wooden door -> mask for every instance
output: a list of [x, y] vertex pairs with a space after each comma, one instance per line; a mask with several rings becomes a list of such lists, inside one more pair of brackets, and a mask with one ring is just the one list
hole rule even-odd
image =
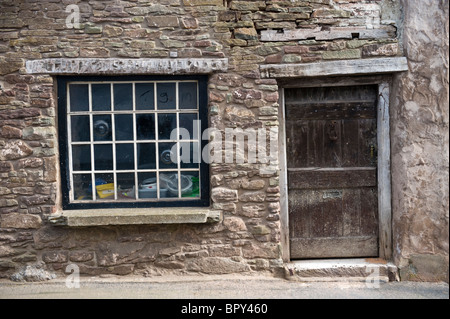
[[289, 223], [291, 259], [314, 258], [378, 257], [377, 157], [377, 86], [353, 86], [351, 87], [330, 87], [291, 89], [285, 89], [287, 166], [288, 171]]

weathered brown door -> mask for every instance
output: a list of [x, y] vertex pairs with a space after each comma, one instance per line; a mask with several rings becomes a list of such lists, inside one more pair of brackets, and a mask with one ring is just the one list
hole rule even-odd
[[378, 257], [377, 161], [377, 86], [353, 86], [351, 87], [325, 87], [317, 88], [285, 89], [287, 156], [289, 203], [289, 220], [291, 259], [314, 258]]

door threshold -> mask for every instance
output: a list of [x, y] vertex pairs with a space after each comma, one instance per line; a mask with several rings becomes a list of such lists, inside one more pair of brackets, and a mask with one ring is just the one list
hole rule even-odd
[[377, 283], [382, 282], [399, 281], [398, 269], [395, 265], [381, 258], [355, 258], [351, 259], [330, 259], [308, 260], [297, 260], [286, 263], [284, 267], [285, 279], [294, 281], [305, 282], [343, 282], [349, 281], [356, 282]]

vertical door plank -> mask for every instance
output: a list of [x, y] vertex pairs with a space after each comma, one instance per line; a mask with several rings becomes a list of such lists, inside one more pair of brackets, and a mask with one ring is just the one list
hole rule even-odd
[[378, 217], [377, 219], [378, 211], [377, 196], [377, 192], [376, 188], [361, 188], [361, 197], [360, 201], [361, 205], [361, 225], [360, 227], [361, 235], [374, 235], [378, 233]]
[[342, 156], [343, 160], [342, 165], [344, 167], [358, 167], [359, 151], [359, 131], [358, 120], [343, 120], [342, 138]]
[[323, 190], [322, 193], [322, 203], [324, 226], [322, 237], [341, 237], [343, 234], [343, 224], [342, 199], [342, 190]]
[[341, 121], [339, 120], [333, 120], [329, 121], [326, 121], [324, 129], [324, 167], [342, 167], [342, 151], [341, 146], [342, 142]]
[[309, 237], [310, 220], [309, 215], [310, 214], [304, 213], [309, 211], [308, 202], [308, 191], [296, 190], [290, 191], [289, 202], [290, 228], [290, 236], [295, 238], [302, 237]]
[[360, 119], [359, 122], [359, 166], [364, 167], [371, 167], [376, 166], [376, 154], [377, 150], [376, 131], [376, 120], [372, 119]]
[[298, 121], [289, 121], [289, 125], [288, 146], [288, 167], [307, 167], [308, 163], [308, 121]]
[[322, 237], [324, 232], [324, 226], [326, 222], [324, 219], [324, 216], [322, 204], [322, 191], [313, 190], [308, 192], [308, 208], [309, 208], [308, 212], [304, 212], [309, 215], [311, 227], [310, 230], [310, 235], [309, 237], [313, 238], [318, 237]]
[[344, 223], [343, 236], [356, 236], [360, 234], [360, 225], [361, 221], [360, 210], [360, 189], [343, 189], [343, 202], [342, 206]]
[[324, 131], [325, 121], [317, 120], [308, 121], [308, 167], [321, 167], [323, 164], [323, 149]]

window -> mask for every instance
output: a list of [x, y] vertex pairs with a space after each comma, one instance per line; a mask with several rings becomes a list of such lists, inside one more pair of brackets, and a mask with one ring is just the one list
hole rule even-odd
[[207, 126], [207, 116], [206, 77], [141, 77], [137, 78], [111, 77], [94, 78], [90, 77], [58, 77], [58, 107], [63, 205], [63, 209], [74, 209], [136, 207], [187, 206], [209, 206], [209, 166], [201, 160], [201, 150], [206, 142], [201, 139], [201, 133]]

